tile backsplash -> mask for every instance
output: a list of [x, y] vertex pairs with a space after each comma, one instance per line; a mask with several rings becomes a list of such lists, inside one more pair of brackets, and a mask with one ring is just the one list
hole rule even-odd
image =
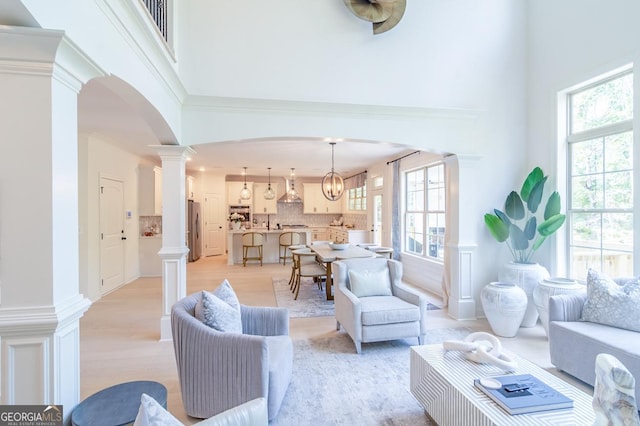
[[367, 216], [360, 214], [346, 215], [334, 214], [304, 214], [303, 209], [303, 204], [299, 203], [292, 204], [282, 203], [278, 203], [278, 213], [269, 215], [263, 214], [254, 214], [253, 216], [259, 226], [268, 219], [273, 228], [278, 223], [282, 225], [286, 224], [293, 225], [306, 225], [311, 227], [316, 226], [329, 226], [333, 220], [337, 220], [343, 217], [343, 224], [353, 224], [355, 229], [366, 229]]

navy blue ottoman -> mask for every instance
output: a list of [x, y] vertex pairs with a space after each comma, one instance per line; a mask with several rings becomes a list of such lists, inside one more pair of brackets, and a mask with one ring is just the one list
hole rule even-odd
[[135, 421], [140, 405], [140, 400], [142, 393], [146, 393], [153, 398], [166, 409], [167, 403], [167, 388], [160, 383], [152, 381], [134, 381], [115, 385], [95, 393], [80, 403], [73, 411], [71, 415], [71, 423], [75, 426], [115, 426], [131, 424]]

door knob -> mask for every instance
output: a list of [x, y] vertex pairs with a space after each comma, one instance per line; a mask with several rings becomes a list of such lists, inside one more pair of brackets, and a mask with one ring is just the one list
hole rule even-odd
[[122, 238], [121, 236], [121, 240], [126, 240], [127, 238], [123, 236]]

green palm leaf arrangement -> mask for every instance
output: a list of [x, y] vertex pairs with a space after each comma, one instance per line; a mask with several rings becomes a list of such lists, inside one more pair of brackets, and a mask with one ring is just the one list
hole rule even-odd
[[532, 256], [548, 237], [558, 230], [564, 223], [566, 216], [560, 213], [561, 207], [560, 195], [555, 190], [547, 200], [540, 224], [537, 215], [542, 201], [544, 186], [548, 178], [539, 167], [535, 167], [526, 178], [519, 193], [515, 191], [510, 192], [505, 201], [504, 211], [494, 209], [494, 214], [488, 213], [484, 215], [484, 221], [491, 234], [497, 241], [506, 243], [516, 263], [531, 263]]

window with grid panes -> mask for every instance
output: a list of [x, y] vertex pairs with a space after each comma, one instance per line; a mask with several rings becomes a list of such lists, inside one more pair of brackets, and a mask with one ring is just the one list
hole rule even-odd
[[568, 270], [572, 278], [585, 279], [589, 267], [612, 276], [633, 276], [634, 218], [633, 182], [634, 178], [633, 155], [633, 73], [628, 71], [569, 93], [567, 98], [568, 114], [567, 158], [568, 162], [567, 250]]
[[347, 191], [348, 201], [348, 210], [353, 211], [366, 211], [366, 184], [365, 186], [350, 189]]
[[403, 252], [439, 260], [443, 260], [444, 252], [444, 235], [446, 226], [445, 219], [445, 191], [444, 164], [437, 164], [405, 172], [405, 214]]

